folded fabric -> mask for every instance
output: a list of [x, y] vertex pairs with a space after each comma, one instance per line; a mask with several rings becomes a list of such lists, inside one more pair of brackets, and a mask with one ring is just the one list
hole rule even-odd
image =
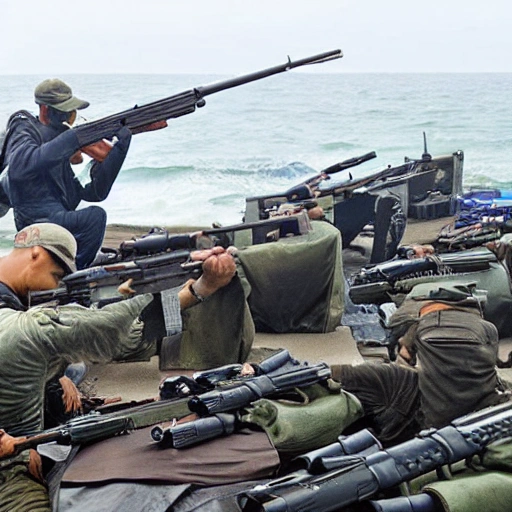
[[445, 512], [503, 512], [511, 510], [512, 498], [512, 475], [505, 473], [491, 472], [478, 473], [450, 480], [435, 482], [424, 487], [423, 492], [436, 496], [442, 505]]
[[287, 453], [302, 453], [335, 442], [343, 430], [363, 415], [363, 410], [360, 401], [353, 395], [343, 390], [333, 381], [329, 381], [330, 387], [317, 384], [301, 390], [296, 390], [294, 394], [282, 400], [261, 399], [251, 404], [242, 416], [242, 420], [246, 422], [256, 424], [265, 430], [278, 452]]

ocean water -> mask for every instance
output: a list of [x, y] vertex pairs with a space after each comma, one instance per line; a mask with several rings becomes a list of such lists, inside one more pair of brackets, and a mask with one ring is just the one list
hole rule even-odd
[[[154, 226], [209, 226], [213, 221], [227, 225], [241, 222], [246, 197], [270, 193], [280, 193], [335, 163], [373, 150], [378, 157], [352, 170], [354, 176], [366, 175], [403, 162], [404, 157], [419, 158], [423, 152], [423, 132], [427, 134], [428, 150], [434, 157], [464, 150], [464, 186], [512, 188], [512, 74], [337, 74], [291, 71], [206, 97], [206, 105], [192, 114], [171, 120], [167, 129], [134, 136], [127, 159], [109, 197], [102, 204], [108, 215], [108, 222]], [[91, 107], [81, 112], [90, 120], [230, 77], [200, 75], [63, 75], [77, 96], [91, 101]], [[32, 94], [35, 87], [45, 76], [0, 76], [0, 127], [4, 126], [11, 112], [23, 108], [36, 112]], [[8, 213], [0, 222], [0, 250], [10, 246], [15, 229], [12, 214]], [[348, 175], [339, 172], [332, 180], [344, 181]], [[87, 174], [83, 165], [76, 168], [77, 175]]]

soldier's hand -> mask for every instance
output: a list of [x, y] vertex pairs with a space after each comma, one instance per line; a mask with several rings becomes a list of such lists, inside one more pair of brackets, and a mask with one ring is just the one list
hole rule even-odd
[[64, 376], [59, 379], [59, 381], [63, 391], [62, 399], [64, 407], [65, 412], [68, 413], [80, 411], [82, 408], [81, 394], [74, 383], [68, 377]]
[[113, 147], [113, 143], [106, 139], [102, 139], [102, 140], [81, 148], [81, 151], [93, 159], [99, 162], [103, 162], [110, 152]]
[[0, 459], [6, 457], [13, 456], [16, 452], [16, 446], [20, 441], [24, 441], [26, 439], [25, 437], [21, 438], [17, 438], [13, 437], [8, 434], [2, 429], [0, 431]]
[[131, 278], [121, 284], [117, 289], [120, 294], [126, 297], [128, 297], [136, 293], [136, 290], [132, 289], [131, 287], [133, 283], [133, 279]]
[[198, 279], [194, 285], [194, 290], [200, 295], [206, 297], [212, 294], [219, 289], [227, 285], [236, 274], [236, 266], [235, 261], [232, 255], [233, 250], [227, 250], [221, 247], [215, 247], [211, 249], [200, 251], [195, 251], [190, 254], [193, 261], [203, 261], [203, 275]]

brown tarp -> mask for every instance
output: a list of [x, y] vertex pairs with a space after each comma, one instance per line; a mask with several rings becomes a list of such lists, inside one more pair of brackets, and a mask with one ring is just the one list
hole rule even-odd
[[191, 483], [201, 485], [217, 485], [267, 477], [273, 475], [279, 466], [279, 457], [265, 433], [243, 429], [230, 436], [223, 437], [182, 450], [170, 449], [162, 449], [151, 440], [150, 433], [151, 427], [134, 431], [131, 435], [115, 437], [86, 447], [79, 452], [65, 473], [62, 482], [66, 484], [94, 484], [112, 481], [127, 481], [177, 483]]

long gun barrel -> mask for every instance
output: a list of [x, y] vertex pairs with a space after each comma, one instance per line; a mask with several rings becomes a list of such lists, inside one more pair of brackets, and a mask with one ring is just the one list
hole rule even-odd
[[354, 157], [332, 165], [322, 170], [320, 173], [305, 181], [304, 184], [315, 187], [319, 184], [318, 183], [324, 179], [330, 179], [330, 175], [352, 168], [372, 159], [376, 158], [377, 154], [373, 151], [358, 157]]
[[[357, 454], [338, 458], [336, 469], [317, 476], [305, 471], [298, 472], [256, 487], [247, 494], [247, 505], [243, 510], [258, 510], [272, 512], [284, 512], [314, 510], [316, 512], [330, 512], [367, 499], [373, 496], [380, 490], [388, 489], [449, 464], [463, 460], [483, 451], [489, 444], [512, 435], [512, 403], [508, 402], [463, 417], [442, 428], [423, 431], [415, 438], [385, 450], [379, 450], [365, 457]], [[259, 504], [259, 508], [255, 509], [255, 503]]]
[[114, 136], [123, 125], [131, 129], [139, 128], [155, 122], [178, 117], [195, 112], [196, 107], [201, 107], [205, 105], [204, 97], [225, 90], [293, 69], [305, 65], [321, 63], [340, 58], [344, 55], [341, 50], [338, 49], [294, 61], [289, 59], [286, 63], [266, 69], [208, 85], [200, 86], [160, 100], [140, 106], [136, 105], [132, 108], [95, 121], [88, 122], [75, 128], [81, 146], [85, 146], [104, 138], [108, 139]]
[[203, 249], [218, 246], [226, 248], [234, 244], [234, 233], [245, 231], [250, 233], [253, 245], [274, 241], [276, 237], [280, 238], [303, 235], [311, 231], [311, 224], [306, 214], [303, 212], [298, 214], [282, 216], [260, 221], [213, 228], [191, 233], [174, 234], [160, 228], [154, 228], [147, 234], [123, 241], [118, 249], [106, 254], [103, 263], [113, 263], [171, 251]]
[[288, 391], [296, 387], [305, 386], [327, 379], [331, 376], [330, 367], [325, 363], [320, 363], [316, 365], [299, 365], [281, 373], [271, 373], [239, 380], [231, 387], [225, 386], [229, 389], [214, 390], [191, 398], [188, 405], [191, 411], [201, 416], [231, 411], [241, 408], [260, 398], [284, 391]]

